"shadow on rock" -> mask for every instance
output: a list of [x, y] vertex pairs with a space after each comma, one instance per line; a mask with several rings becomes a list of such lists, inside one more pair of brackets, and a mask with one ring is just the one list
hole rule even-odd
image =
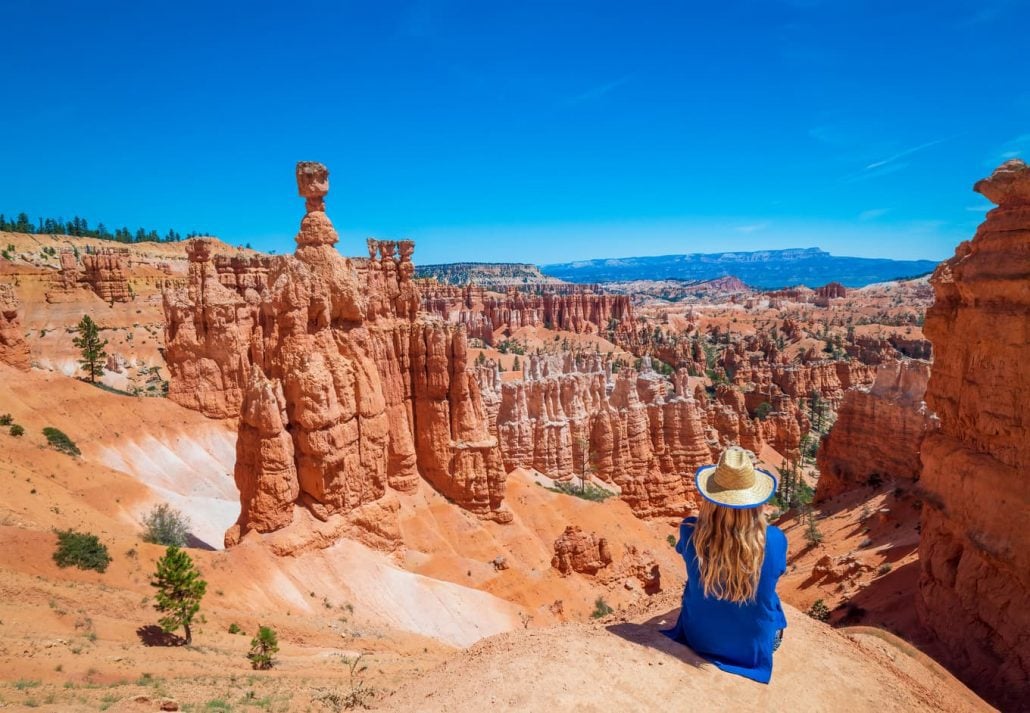
[[142, 643], [146, 646], [180, 646], [185, 645], [185, 639], [173, 633], [166, 633], [160, 626], [154, 625], [147, 625], [137, 629], [136, 633]]
[[707, 662], [696, 654], [688, 647], [666, 636], [662, 631], [674, 628], [678, 619], [679, 609], [677, 608], [665, 614], [657, 616], [641, 624], [626, 622], [611, 625], [606, 627], [607, 631], [634, 644], [660, 651], [681, 662], [699, 668]]

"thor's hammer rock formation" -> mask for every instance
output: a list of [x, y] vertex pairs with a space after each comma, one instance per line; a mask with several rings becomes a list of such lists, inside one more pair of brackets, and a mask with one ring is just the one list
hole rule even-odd
[[453, 502], [478, 515], [504, 522], [512, 517], [502, 506], [505, 478], [496, 438], [491, 435], [479, 388], [468, 368], [465, 332], [436, 318], [418, 316], [419, 292], [412, 278], [413, 242], [370, 241], [368, 260], [344, 258], [334, 247], [339, 238], [324, 208], [329, 172], [322, 164], [303, 162], [297, 165], [297, 183], [306, 205], [294, 255], [268, 258], [267, 270], [250, 270], [248, 280], [218, 279], [233, 266], [214, 264], [203, 240], [190, 245], [189, 289], [165, 293], [167, 359], [172, 376], [171, 398], [213, 417], [239, 417], [235, 478], [242, 499], [239, 520], [226, 534], [226, 546], [234, 545], [247, 531], [271, 532], [291, 524], [298, 504], [323, 521], [384, 499], [389, 491], [412, 492], [423, 478]]

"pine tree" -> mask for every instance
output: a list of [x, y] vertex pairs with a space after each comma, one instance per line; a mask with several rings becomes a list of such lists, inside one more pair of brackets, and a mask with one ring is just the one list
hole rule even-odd
[[805, 511], [801, 514], [804, 518], [807, 514], [807, 526], [805, 532], [805, 540], [810, 547], [815, 547], [822, 541], [823, 537], [818, 527], [814, 512], [806, 506]]
[[85, 315], [77, 326], [79, 336], [73, 339], [74, 345], [80, 349], [82, 357], [80, 361], [81, 368], [87, 372], [91, 383], [95, 383], [96, 377], [104, 375], [103, 365], [107, 357], [104, 348], [109, 341], [100, 339], [98, 326], [93, 322], [89, 316]]
[[170, 633], [182, 625], [185, 632], [185, 642], [188, 646], [192, 641], [190, 625], [200, 606], [200, 602], [206, 591], [207, 583], [201, 577], [187, 553], [176, 546], [169, 546], [164, 557], [157, 562], [157, 570], [150, 584], [157, 589], [155, 608], [166, 615], [159, 622], [165, 632]]
[[268, 670], [274, 665], [274, 654], [279, 651], [277, 633], [270, 627], [260, 625], [258, 633], [251, 641], [251, 649], [247, 656], [251, 663], [253, 668], [257, 670]]

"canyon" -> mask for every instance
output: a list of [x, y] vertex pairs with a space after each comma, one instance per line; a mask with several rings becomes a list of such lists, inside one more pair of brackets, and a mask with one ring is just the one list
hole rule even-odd
[[[991, 701], [1009, 707], [1027, 674], [1025, 542], [1026, 489], [1016, 470], [1029, 436], [1020, 408], [1030, 390], [1025, 378], [1030, 190], [1024, 164], [1007, 163], [976, 188], [997, 204], [980, 231], [932, 276], [853, 288], [838, 283], [762, 291], [729, 276], [702, 283], [567, 284], [520, 265], [434, 267], [419, 277], [413, 240], [366, 240], [362, 256], [347, 257], [326, 208], [330, 174], [323, 164], [302, 161], [294, 174], [305, 206], [292, 255], [266, 255], [201, 236], [178, 244], [109, 246], [88, 238], [10, 234], [11, 258], [0, 261], [0, 409], [29, 428], [0, 458], [11, 474], [12, 499], [1, 512], [0, 536], [13, 553], [0, 558], [11, 600], [26, 599], [31, 616], [9, 602], [0, 611], [36, 649], [24, 664], [2, 649], [0, 661], [55, 683], [64, 664], [81, 674], [77, 661], [39, 642], [70, 629], [46, 602], [66, 600], [67, 573], [18, 554], [49, 546], [53, 527], [88, 527], [143, 562], [120, 556], [110, 578], [82, 579], [89, 612], [103, 623], [97, 652], [114, 652], [133, 632], [104, 613], [116, 599], [124, 607], [147, 591], [141, 572], [161, 551], [139, 540], [139, 518], [156, 503], [168, 502], [194, 518], [195, 556], [220, 593], [209, 606], [219, 648], [232, 650], [230, 623], [272, 621], [290, 641], [287, 656], [311, 672], [341, 636], [378, 657], [380, 685], [398, 692], [378, 703], [404, 710], [433, 681], [460, 688], [447, 666], [508, 657], [569, 665], [555, 648], [530, 657], [526, 647], [565, 632], [575, 647], [590, 645], [652, 668], [677, 659], [650, 637], [676, 608], [685, 573], [671, 545], [678, 521], [699, 505], [693, 473], [731, 443], [745, 447], [770, 471], [814, 491], [814, 502], [794, 507], [785, 493], [767, 510], [789, 536], [792, 560], [780, 589], [797, 639], [785, 643], [784, 680], [800, 681], [822, 652], [846, 670], [860, 671], [871, 707], [980, 710], [984, 704], [909, 643], [930, 653]], [[77, 380], [71, 333], [83, 313], [92, 314], [110, 341], [103, 391]], [[83, 454], [66, 464], [37, 434], [53, 423], [81, 441]], [[827, 604], [838, 633], [797, 613], [818, 601]], [[797, 698], [781, 683], [769, 699], [784, 704]], [[168, 652], [165, 659], [190, 668], [189, 652]], [[812, 521], [822, 530], [822, 543], [805, 541]], [[812, 688], [824, 702], [836, 696], [826, 685]], [[724, 700], [742, 703], [747, 695], [725, 689]], [[649, 652], [638, 661], [622, 642]], [[439, 665], [436, 672], [421, 678], [415, 668]], [[840, 691], [851, 684], [827, 670]]]

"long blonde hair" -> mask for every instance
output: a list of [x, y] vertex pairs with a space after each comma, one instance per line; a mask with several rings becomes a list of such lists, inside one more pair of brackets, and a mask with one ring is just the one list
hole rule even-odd
[[740, 603], [753, 602], [756, 596], [766, 547], [766, 522], [761, 507], [738, 509], [718, 506], [707, 501], [702, 501], [693, 537], [693, 541], [705, 596]]

